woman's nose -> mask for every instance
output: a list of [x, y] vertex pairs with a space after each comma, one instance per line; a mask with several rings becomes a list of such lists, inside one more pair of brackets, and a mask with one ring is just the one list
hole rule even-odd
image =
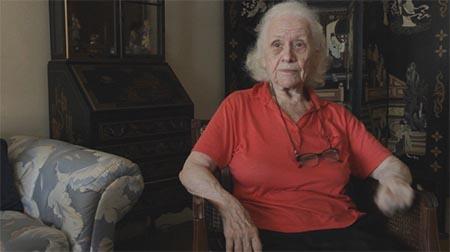
[[295, 62], [296, 58], [296, 56], [294, 52], [293, 51], [291, 46], [285, 46], [283, 49], [281, 57], [283, 62]]

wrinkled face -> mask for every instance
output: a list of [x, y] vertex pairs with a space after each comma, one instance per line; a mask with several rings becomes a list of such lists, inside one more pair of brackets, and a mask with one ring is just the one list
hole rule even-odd
[[310, 37], [309, 23], [301, 17], [288, 15], [273, 18], [268, 25], [266, 35], [263, 42], [264, 46], [264, 67], [270, 79], [273, 83], [285, 88], [297, 87], [299, 85], [303, 86], [307, 73], [306, 68], [310, 50]]

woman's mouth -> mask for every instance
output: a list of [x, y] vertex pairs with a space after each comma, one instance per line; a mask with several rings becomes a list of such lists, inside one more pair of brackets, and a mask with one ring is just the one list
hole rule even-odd
[[297, 73], [298, 73], [298, 69], [282, 69], [278, 70], [279, 72], [284, 73], [290, 74]]

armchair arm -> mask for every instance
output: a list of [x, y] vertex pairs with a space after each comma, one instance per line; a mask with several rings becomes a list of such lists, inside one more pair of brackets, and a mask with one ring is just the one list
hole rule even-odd
[[91, 243], [91, 251], [113, 251], [113, 242], [116, 224], [131, 208], [138, 200], [143, 188], [143, 181], [141, 176], [123, 176], [118, 178], [107, 186], [100, 198], [95, 216], [95, 220], [93, 225], [93, 229]]
[[113, 248], [112, 238], [107, 239], [114, 231], [115, 224], [136, 201], [143, 189], [143, 179], [137, 165], [126, 159], [110, 154], [55, 140], [30, 137], [11, 137], [10, 141], [9, 157], [17, 176], [18, 187], [21, 194], [25, 212], [31, 216], [40, 219], [46, 224], [54, 226], [67, 234], [73, 250], [80, 251], [97, 250], [103, 248]]
[[[223, 238], [223, 226], [221, 217], [219, 212], [210, 202], [203, 198], [194, 195], [192, 208], [193, 210], [193, 251], [224, 250], [225, 246]], [[217, 171], [213, 173], [225, 190], [231, 191], [233, 186], [232, 182], [232, 178], [228, 167]]]
[[194, 195], [192, 199], [193, 219], [193, 250], [194, 252], [201, 251], [207, 251], [208, 246], [207, 241], [207, 232], [205, 224], [204, 215], [204, 209], [205, 199]]
[[412, 248], [419, 251], [440, 251], [439, 244], [439, 236], [437, 226], [437, 222], [436, 209], [438, 205], [438, 202], [435, 196], [431, 192], [416, 191], [415, 199], [411, 209], [404, 213], [399, 213], [388, 219], [388, 230]]

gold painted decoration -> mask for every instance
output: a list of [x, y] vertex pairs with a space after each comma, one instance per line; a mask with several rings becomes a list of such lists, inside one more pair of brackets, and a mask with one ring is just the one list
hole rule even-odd
[[[384, 11], [389, 10], [389, 15], [391, 20], [389, 20], [389, 25], [391, 29], [394, 33], [403, 34], [407, 35], [419, 33], [431, 29], [431, 21], [430, 6], [428, 2], [420, 3], [416, 3], [411, 0], [404, 1], [389, 1], [389, 6], [383, 6]], [[386, 24], [385, 19], [382, 23]]]
[[126, 121], [114, 122], [100, 122], [99, 125], [98, 131], [100, 139], [105, 140], [121, 140], [131, 138], [139, 138], [161, 134], [171, 134], [190, 130], [191, 119], [179, 117], [177, 118], [154, 119], [146, 120]]
[[319, 16], [319, 21], [323, 28], [324, 29], [325, 41], [327, 48], [328, 53], [330, 57], [330, 66], [329, 73], [340, 73], [345, 72], [345, 69], [348, 65], [350, 68], [349, 62], [347, 57], [350, 57], [349, 53], [350, 53], [349, 49], [352, 45], [349, 39], [352, 35], [349, 32], [348, 14], [346, 8], [338, 8], [334, 10], [324, 10], [318, 12]]
[[400, 98], [398, 99], [404, 98], [405, 95], [406, 83], [400, 79], [394, 76], [395, 75], [388, 74], [389, 84], [389, 98]]
[[248, 18], [252, 18], [256, 16], [259, 13], [264, 13], [268, 9], [268, 5], [266, 4], [264, 0], [246, 0], [242, 2], [242, 7], [241, 16], [244, 16]]
[[404, 124], [400, 124], [401, 119], [388, 119], [388, 122], [390, 134], [388, 139], [387, 140], [387, 145], [390, 150], [397, 155], [400, 156], [405, 154], [404, 142], [405, 138], [404, 136], [406, 132], [405, 131]]
[[435, 132], [430, 136], [436, 141], [434, 142], [437, 142], [444, 137], [437, 131]]
[[388, 141], [388, 145], [389, 149], [397, 155], [401, 155], [405, 154], [408, 158], [418, 158], [418, 156], [424, 156], [426, 153], [426, 132], [415, 131], [411, 130], [410, 126], [404, 123], [403, 119], [396, 119], [390, 121], [389, 126], [390, 130], [392, 133]]
[[446, 17], [446, 16], [448, 12], [448, 0], [438, 0], [438, 2], [440, 6], [440, 15], [442, 18]]
[[447, 50], [443, 48], [442, 44], [441, 44], [438, 49], [435, 50], [435, 53], [438, 54], [438, 55], [441, 59], [442, 57], [447, 51]]
[[374, 45], [370, 44], [368, 49], [367, 50], [367, 58], [373, 65], [373, 66], [369, 72], [369, 83], [368, 83], [371, 88], [383, 87], [386, 86], [387, 78], [387, 73], [386, 69], [384, 65], [384, 57], [380, 52], [377, 44]]
[[344, 102], [344, 88], [342, 83], [340, 83], [338, 88], [330, 89], [316, 89], [315, 91], [316, 93], [320, 98], [335, 102], [340, 102], [340, 103]]
[[421, 77], [417, 70], [416, 64], [413, 62], [407, 67], [406, 78], [406, 87], [407, 87], [405, 95], [406, 99], [405, 116], [406, 123], [410, 126], [413, 131], [425, 132], [425, 128], [427, 127], [426, 112], [427, 105], [430, 101], [426, 96], [429, 85]]
[[384, 132], [388, 123], [387, 120], [387, 107], [388, 106], [384, 105], [373, 107], [369, 105], [368, 104], [369, 109], [368, 111], [369, 115], [367, 119], [367, 126], [369, 126], [370, 130], [375, 137], [380, 140], [380, 142], [384, 145], [388, 144], [387, 143], [387, 136]]
[[368, 79], [365, 83], [365, 97], [366, 101], [373, 101], [387, 99], [388, 93], [387, 95], [386, 85], [390, 85], [390, 81], [389, 76], [384, 65], [384, 57], [380, 52], [377, 44], [371, 44], [367, 50], [367, 58], [370, 64], [370, 70], [368, 74]]
[[234, 52], [232, 52], [229, 57], [230, 57], [231, 60], [235, 61], [238, 57], [236, 53]]
[[448, 38], [448, 34], [446, 34], [441, 28], [440, 32], [435, 35], [436, 38], [438, 38], [439, 42], [443, 42], [443, 41], [447, 36]]
[[436, 118], [440, 118], [440, 114], [442, 113], [443, 109], [443, 105], [445, 98], [445, 86], [443, 80], [444, 77], [441, 71], [436, 77], [436, 85], [435, 85], [433, 94], [434, 100], [434, 106], [433, 108]]
[[395, 139], [389, 138], [387, 143], [387, 147], [389, 150], [397, 155], [401, 155], [402, 154], [396, 151], [396, 146], [398, 142]]
[[386, 99], [387, 98], [386, 89], [384, 88], [366, 88], [365, 92], [365, 96], [367, 101], [373, 101], [377, 100]]
[[436, 157], [440, 155], [441, 153], [442, 155], [442, 151], [437, 147], [435, 147], [429, 151]]
[[442, 170], [442, 166], [437, 163], [439, 162], [435, 161], [430, 165], [430, 166], [435, 173], [439, 171], [441, 168]]
[[238, 43], [234, 38], [228, 43], [232, 46], [230, 47], [236, 48], [238, 44]]
[[388, 110], [388, 115], [391, 116], [399, 117], [403, 117], [405, 113], [405, 111], [404, 107], [389, 107]]
[[382, 5], [383, 3], [383, 23], [385, 26], [389, 26], [389, 15], [390, 9], [389, 11], [390, 6], [389, 5], [389, 1], [387, 0], [383, 0]]
[[408, 135], [407, 138], [406, 144], [405, 148], [405, 151], [407, 155], [424, 156], [426, 153], [426, 132], [411, 131], [408, 138]]
[[53, 138], [60, 139], [65, 139], [73, 143], [81, 143], [82, 141], [78, 135], [74, 132], [73, 125], [73, 117], [70, 109], [69, 108], [69, 101], [67, 97], [62, 88], [59, 86], [55, 88], [53, 95], [54, 103], [51, 104], [51, 108], [54, 112], [50, 119], [50, 128]]

